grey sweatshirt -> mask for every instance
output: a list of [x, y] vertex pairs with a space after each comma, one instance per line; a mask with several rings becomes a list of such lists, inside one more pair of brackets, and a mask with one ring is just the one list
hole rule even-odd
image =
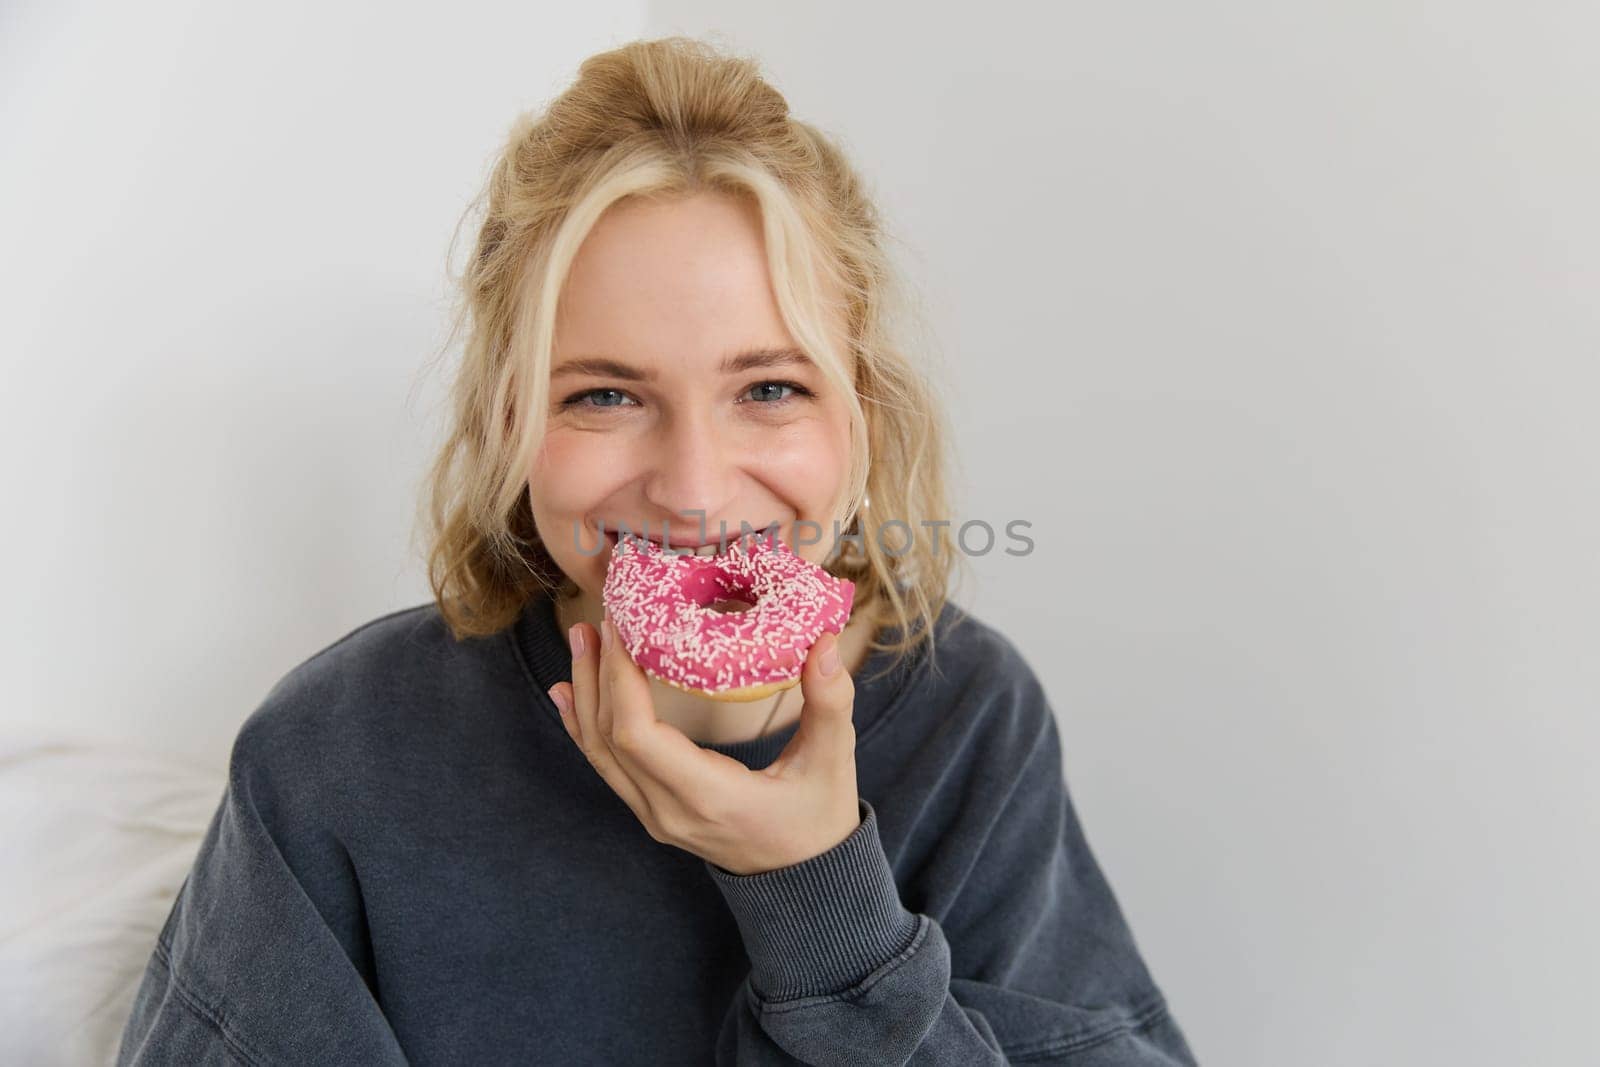
[[[951, 1064], [1057, 1063], [1099, 1067], [1195, 1062], [1088, 847], [1064, 783], [1058, 727], [1036, 676], [1007, 639], [952, 603], [938, 620], [934, 657], [872, 654], [854, 678], [861, 826], [833, 849], [793, 866], [742, 877], [653, 839], [567, 736], [545, 690], [570, 676], [571, 659], [547, 599], [534, 600], [506, 632], [456, 643], [432, 603], [385, 615], [358, 628], [288, 672], [242, 725], [231, 751], [226, 790], [151, 955], [122, 1039], [119, 1064], [429, 1064]], [[707, 746], [756, 769], [771, 763], [797, 726], [759, 740]]]

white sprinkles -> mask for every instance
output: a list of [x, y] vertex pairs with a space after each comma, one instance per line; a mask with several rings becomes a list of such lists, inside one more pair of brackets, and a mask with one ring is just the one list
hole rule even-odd
[[[780, 538], [759, 534], [734, 540], [724, 554], [709, 558], [669, 552], [652, 541], [630, 538], [617, 541], [602, 591], [607, 614], [631, 657], [646, 671], [680, 686], [714, 693], [798, 678], [806, 652], [824, 630], [840, 633], [850, 613], [855, 586], [795, 554]], [[748, 611], [723, 613], [710, 606], [719, 598], [754, 602]]]

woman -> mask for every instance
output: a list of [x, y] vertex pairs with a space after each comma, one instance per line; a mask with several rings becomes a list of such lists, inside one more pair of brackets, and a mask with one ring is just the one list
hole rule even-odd
[[[669, 38], [595, 55], [545, 115], [518, 123], [494, 171], [462, 306], [469, 329], [450, 437], [432, 476], [432, 602], [371, 621], [291, 671], [243, 725], [232, 752], [228, 790], [151, 957], [120, 1051], [122, 1063], [1007, 1063], [1156, 1064], [1193, 1062], [1079, 829], [1063, 782], [1056, 724], [1038, 681], [1011, 643], [945, 598], [955, 552], [924, 535], [945, 517], [941, 425], [931, 393], [895, 346], [882, 232], [857, 178], [832, 144], [796, 119], [751, 63]], [[800, 685], [755, 705], [713, 701], [651, 680], [629, 658], [603, 615], [599, 593], [620, 526], [679, 547], [703, 546], [757, 528], [857, 585], [850, 624], [810, 647]]]

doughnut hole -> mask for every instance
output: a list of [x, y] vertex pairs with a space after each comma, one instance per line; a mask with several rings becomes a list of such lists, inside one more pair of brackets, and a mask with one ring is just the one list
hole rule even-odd
[[686, 597], [701, 607], [724, 614], [745, 612], [754, 607], [756, 598], [754, 586], [750, 579], [724, 573], [719, 566], [709, 561], [702, 562], [693, 566], [680, 587]]

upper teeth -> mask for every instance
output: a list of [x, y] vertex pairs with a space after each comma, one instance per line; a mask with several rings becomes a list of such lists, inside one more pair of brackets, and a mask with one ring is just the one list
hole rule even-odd
[[714, 542], [694, 548], [687, 546], [667, 546], [661, 542], [650, 539], [652, 544], [662, 551], [682, 555], [694, 555], [700, 557], [709, 557], [722, 554], [736, 542], [732, 539], [723, 544]]
[[[688, 546], [669, 546], [654, 538], [647, 538], [656, 549], [681, 555], [693, 555], [699, 557], [709, 557], [722, 555], [741, 544], [742, 535], [731, 534], [723, 541], [710, 543], [692, 548]], [[623, 540], [620, 534], [607, 534], [615, 541]], [[626, 540], [638, 540], [637, 535], [629, 534]]]
[[721, 546], [717, 543], [710, 543], [699, 547], [690, 551], [687, 547], [675, 549], [673, 549], [681, 554], [691, 554], [701, 557], [710, 557], [719, 554], [727, 546]]

